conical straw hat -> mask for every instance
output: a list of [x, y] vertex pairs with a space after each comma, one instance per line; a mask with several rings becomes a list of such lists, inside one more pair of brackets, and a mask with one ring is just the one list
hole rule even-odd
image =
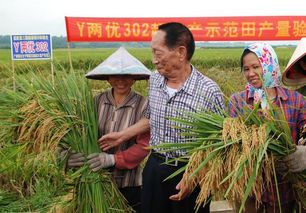
[[95, 68], [86, 74], [85, 76], [90, 79], [105, 80], [107, 80], [110, 75], [128, 75], [133, 76], [135, 80], [139, 80], [148, 79], [151, 73], [151, 71], [147, 68], [137, 59], [129, 53], [128, 52], [125, 48], [121, 47], [111, 55]]
[[291, 86], [301, 86], [306, 85], [306, 71], [301, 69], [301, 67], [297, 64], [299, 60], [305, 56], [306, 58], [306, 38], [302, 38], [298, 44], [298, 45], [295, 50], [282, 76], [282, 81], [284, 85]]

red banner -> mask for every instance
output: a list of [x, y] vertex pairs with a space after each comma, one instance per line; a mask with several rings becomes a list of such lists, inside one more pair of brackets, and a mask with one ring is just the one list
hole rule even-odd
[[260, 16], [250, 17], [245, 16], [241, 17], [199, 17], [177, 18], [105, 18], [71, 17], [65, 17], [68, 42], [118, 42], [125, 41], [129, 42], [136, 41], [151, 41], [152, 34], [158, 29], [158, 25], [171, 21], [180, 22], [186, 25], [192, 32], [196, 41], [241, 41], [264, 40], [299, 40], [303, 37], [306, 37], [306, 16]]

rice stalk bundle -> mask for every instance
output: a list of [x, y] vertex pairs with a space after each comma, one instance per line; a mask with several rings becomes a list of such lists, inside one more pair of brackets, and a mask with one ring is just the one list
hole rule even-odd
[[54, 204], [52, 203], [57, 203], [61, 201], [60, 198], [69, 188], [64, 182], [64, 177], [61, 173], [56, 163], [56, 160], [51, 152], [45, 150], [38, 154], [32, 153], [28, 153], [26, 144], [5, 144], [5, 146], [0, 149], [0, 156], [1, 160], [0, 167], [0, 191], [2, 191], [2, 195], [0, 197], [0, 212], [9, 212], [38, 211], [44, 212]]
[[[170, 178], [184, 171], [182, 182], [192, 190], [198, 185], [201, 189], [196, 201], [197, 205], [197, 209], [209, 200], [211, 194], [221, 196], [229, 201], [233, 204], [236, 202], [242, 203], [238, 212], [243, 212], [244, 205], [246, 200], [249, 196], [253, 196], [256, 200], [257, 205], [261, 203], [261, 196], [265, 187], [277, 189], [273, 184], [277, 183], [274, 162], [278, 159], [295, 151], [295, 145], [292, 141], [289, 127], [283, 114], [277, 109], [271, 106], [270, 110], [263, 112], [256, 106], [252, 109], [244, 109], [244, 116], [242, 114], [236, 118], [232, 118], [227, 115], [220, 115], [209, 112], [185, 113], [185, 118], [170, 118], [180, 124], [184, 124], [187, 128], [183, 130], [185, 136], [192, 138], [182, 144], [172, 143], [164, 143], [154, 147], [166, 152], [171, 152], [178, 149], [182, 149], [186, 151], [189, 158], [188, 164], [169, 177]], [[298, 200], [304, 207], [306, 206], [305, 193], [306, 171], [299, 173], [291, 173], [281, 174], [287, 177], [293, 185], [294, 191]], [[184, 160], [181, 156], [178, 160]]]
[[[16, 212], [27, 211], [34, 211], [36, 210], [43, 211], [49, 208], [55, 202], [60, 202], [59, 198], [68, 187], [64, 184], [64, 177], [58, 168], [53, 148], [49, 147], [53, 143], [44, 143], [45, 148], [34, 151], [33, 146], [34, 137], [30, 137], [20, 140], [19, 128], [26, 124], [22, 122], [25, 116], [20, 109], [28, 104], [29, 100], [33, 94], [30, 90], [24, 93], [21, 86], [18, 92], [3, 88], [0, 95], [0, 160], [0, 189], [3, 193], [0, 197], [0, 212], [5, 212], [12, 211]], [[9, 198], [10, 202], [4, 202]]]
[[[0, 107], [5, 111], [0, 112], [1, 120], [1, 125], [6, 129], [9, 136], [4, 137], [6, 141], [0, 141], [4, 149], [0, 149], [0, 153], [11, 144], [23, 147], [16, 154], [7, 159], [8, 164], [0, 166], [0, 170], [5, 171], [3, 178], [4, 182], [6, 177], [14, 177], [19, 186], [15, 187], [15, 191], [20, 191], [25, 183], [34, 182], [36, 183], [45, 177], [39, 176], [34, 180], [32, 179], [20, 180], [16, 172], [19, 171], [19, 176], [23, 177], [27, 170], [30, 175], [36, 172], [33, 165], [44, 166], [58, 166], [58, 160], [56, 155], [56, 151], [59, 144], [70, 149], [83, 153], [87, 155], [94, 152], [100, 152], [97, 142], [98, 132], [98, 127], [96, 111], [90, 86], [83, 76], [73, 73], [69, 74], [65, 73], [57, 75], [54, 86], [49, 79], [41, 76], [32, 74], [29, 78], [18, 78], [18, 88], [17, 92], [8, 90], [1, 94], [0, 102], [4, 104]], [[66, 211], [81, 212], [130, 212], [131, 208], [127, 206], [125, 199], [121, 195], [112, 179], [111, 175], [106, 170], [99, 173], [95, 173], [91, 172], [87, 164], [76, 171], [69, 171], [65, 176], [65, 187], [56, 189], [62, 191], [61, 195], [72, 193], [72, 196], [66, 196], [74, 208]], [[19, 166], [9, 168], [9, 164], [13, 164], [12, 159], [18, 159]], [[56, 167], [57, 176], [64, 177], [63, 172]], [[54, 175], [54, 172], [46, 169], [46, 173], [50, 172], [49, 176]], [[33, 156], [31, 162], [28, 156]], [[5, 135], [2, 130], [0, 135]], [[55, 202], [52, 208], [56, 208]], [[49, 162], [45, 159], [52, 159]], [[48, 154], [48, 158], [43, 157]]]

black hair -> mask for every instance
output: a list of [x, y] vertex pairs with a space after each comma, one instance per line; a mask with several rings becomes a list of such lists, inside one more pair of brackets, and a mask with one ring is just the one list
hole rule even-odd
[[168, 48], [172, 49], [179, 46], [183, 46], [186, 47], [187, 51], [187, 60], [189, 60], [190, 61], [194, 53], [195, 49], [195, 42], [192, 34], [190, 30], [184, 25], [180, 23], [176, 22], [171, 22], [160, 25], [159, 24], [158, 30], [164, 31], [166, 34], [165, 39], [165, 43]]
[[240, 59], [240, 63], [241, 71], [243, 71], [243, 60], [246, 55], [250, 53], [254, 53], [250, 50], [249, 49], [245, 49], [242, 54]]
[[299, 72], [303, 74], [305, 71], [300, 63], [300, 62], [304, 61], [302, 62], [306, 63], [306, 55], [304, 56], [297, 61], [294, 65], [293, 68], [296, 72]]

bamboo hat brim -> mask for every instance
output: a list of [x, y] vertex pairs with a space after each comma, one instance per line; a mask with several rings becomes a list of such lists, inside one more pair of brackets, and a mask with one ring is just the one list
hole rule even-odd
[[289, 61], [287, 66], [284, 71], [282, 75], [282, 82], [287, 86], [301, 86], [306, 85], [306, 71], [298, 68], [296, 68], [300, 66], [295, 66], [299, 61], [301, 59], [306, 56], [306, 38], [302, 38], [299, 42], [290, 60]]
[[140, 80], [147, 79], [150, 77], [151, 71], [147, 68], [137, 59], [129, 53], [128, 52], [125, 48], [121, 47], [111, 55], [95, 68], [86, 74], [86, 78], [100, 80], [107, 80], [109, 76], [118, 75], [123, 75], [132, 76], [134, 80]]

